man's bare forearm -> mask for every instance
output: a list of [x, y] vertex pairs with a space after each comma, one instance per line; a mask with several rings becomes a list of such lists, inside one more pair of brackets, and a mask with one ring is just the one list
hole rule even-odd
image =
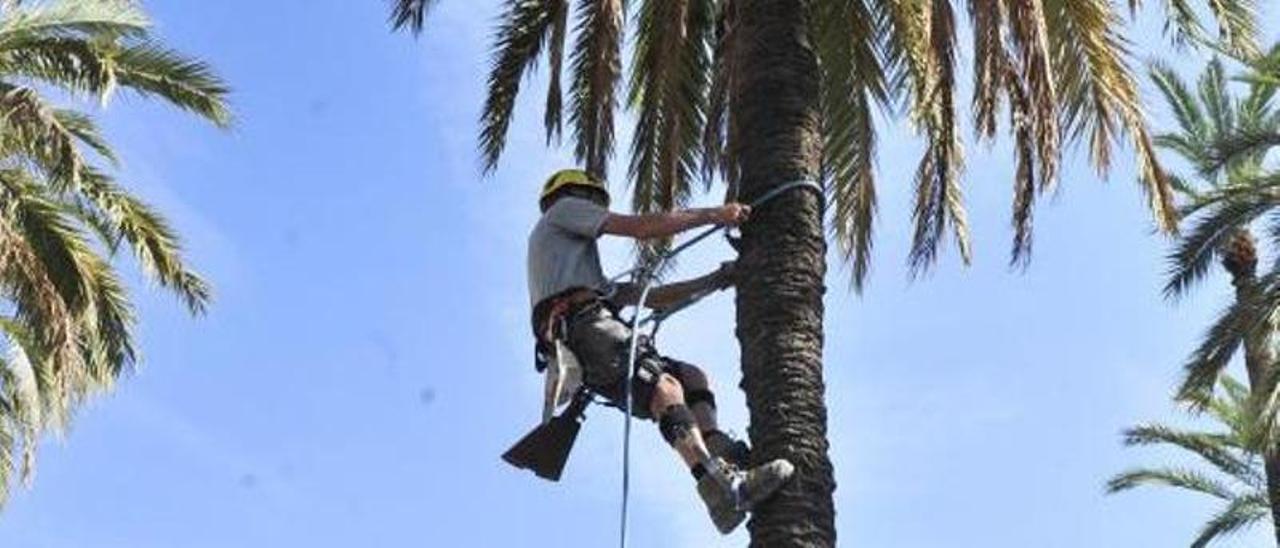
[[632, 237], [639, 239], [654, 239], [672, 236], [695, 227], [713, 224], [717, 221], [717, 209], [699, 208], [671, 212], [636, 215], [613, 215], [605, 223], [604, 232]]
[[651, 292], [646, 304], [651, 309], [664, 309], [681, 302], [695, 294], [705, 291], [719, 289], [723, 284], [723, 276], [717, 271], [703, 276], [654, 288]]
[[[645, 304], [647, 308], [658, 310], [664, 309], [676, 304], [699, 292], [721, 288], [727, 285], [724, 275], [721, 269], [706, 275], [683, 281], [652, 288], [647, 296]], [[638, 285], [628, 283], [618, 287], [612, 299], [614, 303], [623, 306], [630, 306], [638, 303], [641, 289]]]

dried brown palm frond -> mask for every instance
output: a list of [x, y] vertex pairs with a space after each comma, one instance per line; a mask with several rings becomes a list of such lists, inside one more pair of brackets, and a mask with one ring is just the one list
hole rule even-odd
[[1159, 162], [1142, 110], [1136, 82], [1127, 61], [1129, 43], [1121, 36], [1122, 22], [1109, 3], [1102, 0], [1045, 0], [1045, 10], [1049, 39], [1055, 66], [1065, 131], [1073, 139], [1086, 139], [1093, 164], [1101, 175], [1107, 176], [1111, 165], [1111, 150], [1122, 138], [1127, 138], [1135, 151], [1139, 179], [1158, 228], [1166, 232], [1176, 232], [1178, 216], [1173, 199], [1173, 189]]

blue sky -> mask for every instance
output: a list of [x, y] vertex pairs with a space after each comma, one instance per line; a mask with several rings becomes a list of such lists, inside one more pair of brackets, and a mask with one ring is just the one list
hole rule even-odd
[[[384, 4], [375, 0], [177, 1], [147, 2], [167, 40], [214, 63], [234, 86], [239, 125], [227, 134], [165, 109], [122, 98], [107, 112], [107, 127], [124, 152], [123, 179], [166, 211], [186, 235], [191, 258], [217, 285], [217, 301], [208, 317], [189, 320], [173, 299], [136, 280], [145, 364], [115, 392], [88, 405], [66, 438], [44, 444], [34, 490], [18, 492], [0, 519], [2, 545], [26, 548], [192, 548], [215, 547], [602, 546], [616, 538], [622, 416], [594, 410], [560, 485], [506, 467], [497, 456], [537, 420], [540, 379], [530, 369], [523, 251], [539, 179], [570, 160], [566, 150], [545, 150], [539, 129], [541, 80], [532, 81], [501, 168], [489, 180], [478, 177], [474, 137], [495, 2], [443, 2], [421, 42], [386, 33]], [[1121, 160], [1105, 184], [1073, 153], [1059, 193], [1037, 210], [1036, 260], [1024, 275], [1006, 269], [1011, 155], [1004, 146], [970, 145], [966, 190], [977, 247], [976, 263], [966, 270], [950, 251], [932, 276], [909, 283], [904, 267], [909, 234], [909, 184], [920, 144], [886, 120], [879, 167], [883, 196], [874, 272], [865, 296], [845, 291], [847, 270], [833, 263], [828, 300], [826, 360], [840, 545], [883, 547], [1119, 547], [1184, 545], [1213, 507], [1194, 497], [1155, 491], [1105, 498], [1101, 485], [1109, 475], [1134, 464], [1162, 462], [1168, 454], [1120, 448], [1118, 431], [1136, 421], [1179, 418], [1167, 401], [1182, 359], [1230, 290], [1219, 276], [1176, 307], [1159, 297], [1164, 239], [1154, 235], [1128, 160]], [[704, 515], [687, 475], [649, 427], [635, 432], [633, 546], [739, 546], [746, 536], [718, 537]], [[664, 327], [663, 350], [709, 369], [718, 379], [724, 424], [745, 431], [730, 299], [721, 295]], [[682, 274], [696, 274], [730, 255], [718, 242], [699, 249], [679, 266]], [[604, 243], [609, 270], [625, 268], [630, 250], [623, 241]], [[1148, 24], [1137, 49], [1142, 55], [1166, 49]], [[1144, 94], [1159, 120], [1167, 119], [1148, 86]], [[1255, 545], [1267, 538], [1261, 529], [1233, 545]], [[1175, 62], [1194, 68], [1198, 57], [1179, 53]], [[572, 527], [563, 533], [548, 526], [561, 518]]]

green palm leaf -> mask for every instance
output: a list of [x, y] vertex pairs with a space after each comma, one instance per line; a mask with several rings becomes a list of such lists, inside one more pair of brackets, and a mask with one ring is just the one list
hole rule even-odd
[[1114, 476], [1106, 484], [1106, 493], [1113, 494], [1145, 486], [1170, 487], [1211, 497], [1224, 503], [1222, 509], [1203, 526], [1192, 546], [1202, 546], [1252, 525], [1270, 515], [1267, 487], [1262, 468], [1263, 455], [1255, 441], [1252, 427], [1249, 389], [1232, 378], [1223, 376], [1220, 384], [1222, 393], [1208, 396], [1205, 405], [1213, 419], [1227, 427], [1225, 431], [1216, 432], [1178, 429], [1158, 424], [1143, 425], [1124, 432], [1125, 444], [1129, 446], [1170, 446], [1194, 455], [1210, 465], [1222, 478], [1197, 470], [1178, 467], [1138, 468]]
[[1212, 496], [1224, 500], [1233, 500], [1238, 496], [1224, 484], [1197, 472], [1189, 470], [1164, 468], [1166, 469], [1136, 469], [1119, 474], [1108, 481], [1106, 488], [1108, 493], [1113, 494], [1145, 486], [1163, 486], [1176, 488]]
[[1150, 424], [1129, 429], [1124, 432], [1124, 443], [1129, 446], [1168, 445], [1174, 446], [1196, 455], [1213, 465], [1220, 472], [1230, 476], [1247, 485], [1257, 488], [1263, 488], [1264, 482], [1254, 464], [1237, 455], [1240, 448], [1231, 434], [1219, 434], [1180, 430], [1157, 424]]
[[614, 146], [614, 112], [617, 106], [616, 91], [621, 78], [621, 45], [623, 37], [623, 0], [578, 0], [577, 38], [571, 56], [572, 83], [570, 91], [570, 121], [575, 141], [575, 155], [588, 171], [598, 176], [603, 176]]
[[439, 0], [394, 0], [391, 18], [391, 23], [394, 29], [407, 29], [415, 33], [420, 33], [424, 27], [425, 19], [428, 13]]
[[557, 19], [556, 6], [561, 3], [557, 0], [511, 0], [508, 4], [508, 10], [495, 34], [494, 56], [488, 81], [488, 93], [481, 117], [480, 143], [486, 171], [494, 170], [506, 143], [507, 132], [512, 119], [515, 101], [523, 79], [534, 67], [553, 26]]
[[[952, 3], [948, 0], [827, 0], [806, 4], [813, 25], [809, 30], [821, 76], [822, 173], [830, 193], [832, 232], [852, 268], [852, 285], [860, 289], [870, 267], [876, 205], [874, 104], [903, 107], [926, 146], [915, 176], [914, 235], [908, 259], [912, 272], [920, 275], [934, 264], [948, 233], [955, 239], [965, 263], [972, 255], [961, 187], [964, 158], [955, 103], [960, 58]], [[1012, 264], [1026, 266], [1032, 249], [1033, 210], [1040, 195], [1055, 188], [1063, 141], [1085, 142], [1098, 172], [1109, 172], [1113, 148], [1127, 143], [1135, 149], [1140, 181], [1160, 229], [1173, 232], [1180, 212], [1173, 199], [1176, 181], [1164, 172], [1155, 154], [1156, 140], [1146, 127], [1120, 15], [1106, 0], [975, 0], [968, 5], [974, 31], [974, 116], [980, 140], [994, 138], [1000, 109], [1006, 104], [1015, 155]], [[707, 181], [720, 172], [734, 198], [740, 131], [728, 114], [736, 82], [737, 60], [746, 49], [734, 33], [740, 9], [732, 0], [653, 0], [639, 3], [634, 11], [636, 56], [629, 79], [628, 105], [637, 112], [637, 129], [629, 163], [635, 209], [642, 211], [681, 205], [693, 173], [701, 171]], [[614, 119], [622, 73], [621, 52], [627, 8], [624, 0], [509, 0], [495, 34], [495, 58], [481, 128], [480, 145], [487, 170], [493, 170], [503, 149], [521, 82], [547, 48], [551, 75], [543, 120], [549, 142], [558, 141], [567, 114], [576, 158], [590, 171], [603, 176], [614, 147]], [[1210, 0], [1224, 34], [1249, 36], [1248, 3]], [[392, 27], [417, 32], [436, 1], [397, 0], [391, 11]], [[570, 43], [567, 91], [561, 87], [565, 47]], [[1195, 6], [1181, 1], [1170, 8], [1193, 16]], [[698, 135], [702, 151], [691, 154], [692, 135]], [[1159, 141], [1172, 146], [1176, 138]]]
[[[636, 113], [636, 126], [633, 134], [630, 173], [634, 191], [632, 208], [643, 213], [672, 210], [686, 205], [692, 193], [694, 180], [698, 176], [703, 133], [706, 117], [715, 15], [714, 2], [707, 0], [648, 0], [641, 4], [637, 28], [634, 65], [628, 99], [630, 106]], [[653, 241], [640, 243], [641, 261], [649, 261], [668, 245], [670, 241]]]
[[1192, 548], [1201, 548], [1214, 541], [1230, 535], [1250, 526], [1265, 518], [1269, 517], [1270, 513], [1266, 495], [1259, 493], [1235, 500], [1208, 523], [1204, 527], [1192, 544]]
[[877, 21], [868, 5], [859, 0], [814, 2], [810, 8], [819, 59], [822, 104], [824, 151], [823, 164], [833, 207], [831, 221], [836, 242], [844, 256], [853, 266], [851, 281], [856, 291], [861, 291], [870, 269], [877, 201], [875, 174], [876, 134], [872, 104], [888, 105], [885, 71], [879, 54], [877, 40], [886, 30], [876, 26]]
[[83, 400], [110, 389], [138, 360], [133, 330], [137, 320], [130, 297], [114, 265], [117, 250], [126, 243], [147, 275], [182, 298], [193, 313], [205, 310], [210, 294], [208, 284], [186, 265], [178, 235], [158, 212], [120, 187], [100, 164], [115, 165], [116, 154], [91, 117], [79, 111], [55, 106], [42, 94], [47, 90], [64, 90], [71, 99], [96, 99], [104, 103], [121, 90], [169, 103], [222, 127], [233, 119], [226, 102], [228, 87], [206, 64], [166, 48], [149, 37], [150, 23], [135, 3], [122, 0], [61, 0], [38, 3], [5, 2], [0, 10], [0, 291], [5, 295], [5, 315], [0, 321], [9, 357], [0, 364], [0, 505], [4, 502], [15, 469], [28, 478], [38, 438], [47, 429], [64, 429]]
[[149, 97], [153, 95], [202, 117], [221, 127], [227, 127], [233, 119], [224, 99], [231, 92], [224, 82], [214, 74], [208, 64], [187, 58], [172, 50], [167, 49], [153, 42], [143, 42], [123, 47], [109, 57], [119, 85]]

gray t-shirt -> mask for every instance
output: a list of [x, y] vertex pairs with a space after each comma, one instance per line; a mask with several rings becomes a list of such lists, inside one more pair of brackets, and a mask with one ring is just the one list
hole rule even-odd
[[530, 234], [528, 245], [527, 265], [528, 285], [531, 307], [545, 299], [572, 288], [601, 288], [607, 281], [603, 274], [596, 241], [599, 236], [608, 213], [606, 208], [587, 199], [572, 197], [560, 198], [545, 212]]

